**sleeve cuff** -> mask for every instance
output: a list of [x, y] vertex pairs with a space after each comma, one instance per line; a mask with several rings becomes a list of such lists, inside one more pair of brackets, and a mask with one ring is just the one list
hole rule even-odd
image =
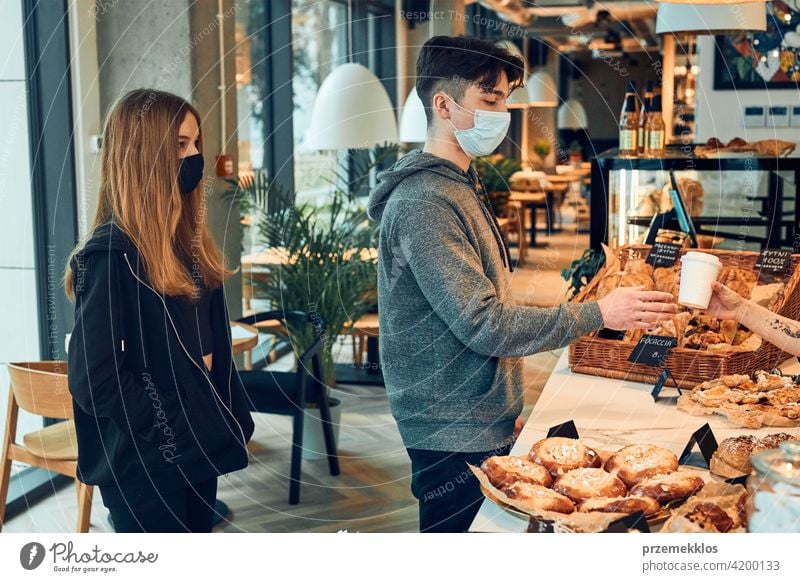
[[591, 301], [589, 302], [576, 304], [577, 334], [579, 337], [592, 332], [602, 329], [604, 325], [603, 317], [597, 301]]

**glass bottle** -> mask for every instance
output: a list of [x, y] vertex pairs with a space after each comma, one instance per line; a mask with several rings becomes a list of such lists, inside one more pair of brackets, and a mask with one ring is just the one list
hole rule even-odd
[[780, 444], [778, 449], [770, 449], [753, 455], [751, 460], [752, 470], [747, 482], [748, 498], [746, 506], [749, 532], [772, 533], [800, 532], [800, 441], [785, 441]]
[[658, 158], [664, 157], [665, 151], [665, 123], [662, 116], [662, 103], [660, 94], [656, 94], [653, 98], [651, 110], [649, 113], [645, 132], [647, 139], [644, 150], [645, 157]]
[[650, 108], [651, 110], [653, 95], [653, 81], [647, 81], [646, 86], [645, 93], [639, 113], [637, 142], [639, 155], [643, 155], [647, 143], [646, 128]]
[[623, 157], [638, 157], [638, 128], [637, 99], [635, 91], [635, 86], [633, 82], [628, 82], [623, 107], [620, 115], [619, 126], [619, 155]]

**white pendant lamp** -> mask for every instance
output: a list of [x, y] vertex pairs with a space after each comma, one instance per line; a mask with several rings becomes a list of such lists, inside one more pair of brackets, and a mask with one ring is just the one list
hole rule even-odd
[[555, 81], [545, 70], [538, 70], [529, 77], [526, 84], [527, 89], [529, 106], [534, 107], [554, 107], [558, 105], [559, 99]]
[[699, 1], [679, 0], [671, 0], [668, 2], [660, 1], [657, 15], [656, 34], [684, 32], [694, 32], [700, 34], [714, 34], [730, 31], [766, 31], [766, 0], [703, 0]]
[[580, 101], [574, 98], [570, 98], [559, 107], [557, 114], [557, 125], [558, 129], [564, 129], [579, 130], [588, 128], [588, 119], [585, 108]]
[[529, 106], [528, 94], [527, 89], [523, 87], [519, 87], [512, 92], [506, 100], [506, 105], [508, 109], [523, 109]]
[[426, 141], [427, 127], [427, 120], [423, 103], [419, 97], [415, 88], [413, 88], [406, 99], [401, 115], [399, 134], [399, 141], [407, 143], [422, 143]]
[[[510, 109], [523, 109], [529, 106], [529, 101], [527, 91], [523, 88], [517, 88], [511, 93], [506, 101], [506, 106]], [[497, 46], [504, 49], [512, 55], [517, 57], [522, 60], [524, 66], [523, 77], [527, 76], [527, 60], [517, 45], [509, 40], [506, 39], [495, 42]]]
[[351, 149], [368, 148], [377, 144], [397, 141], [397, 124], [394, 111], [387, 92], [378, 78], [368, 68], [356, 63], [346, 63], [333, 70], [323, 82], [317, 94], [312, 110], [310, 124], [306, 135], [305, 148], [312, 150]]
[[521, 59], [523, 64], [527, 69], [527, 63], [525, 58], [523, 54], [517, 45], [509, 40], [506, 39], [495, 42], [496, 46], [504, 49], [512, 55], [517, 57]]

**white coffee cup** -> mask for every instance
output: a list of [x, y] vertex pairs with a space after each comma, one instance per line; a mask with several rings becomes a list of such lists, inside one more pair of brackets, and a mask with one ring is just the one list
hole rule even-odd
[[678, 303], [691, 308], [704, 309], [708, 307], [712, 293], [711, 283], [717, 279], [723, 265], [716, 256], [706, 253], [690, 251], [684, 254], [681, 259], [682, 263]]

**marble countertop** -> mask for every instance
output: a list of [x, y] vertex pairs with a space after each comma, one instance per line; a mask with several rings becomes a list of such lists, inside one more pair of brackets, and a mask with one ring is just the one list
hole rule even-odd
[[[787, 432], [800, 436], [800, 430], [770, 427], [754, 430], [737, 427], [720, 415], [694, 416], [678, 410], [676, 406], [677, 390], [669, 388], [664, 390], [658, 402], [653, 402], [651, 385], [572, 373], [568, 366], [568, 353], [564, 350], [510, 454], [524, 457], [536, 441], [545, 437], [549, 428], [573, 419], [580, 436], [588, 445], [603, 450], [613, 451], [630, 444], [652, 444], [666, 448], [680, 455], [692, 434], [706, 423], [710, 425], [717, 440], [745, 433], [763, 435], [778, 432]], [[486, 499], [469, 530], [475, 532], [524, 532], [527, 528], [527, 521], [505, 510]], [[795, 357], [780, 366], [785, 374], [800, 374], [800, 365]]]

